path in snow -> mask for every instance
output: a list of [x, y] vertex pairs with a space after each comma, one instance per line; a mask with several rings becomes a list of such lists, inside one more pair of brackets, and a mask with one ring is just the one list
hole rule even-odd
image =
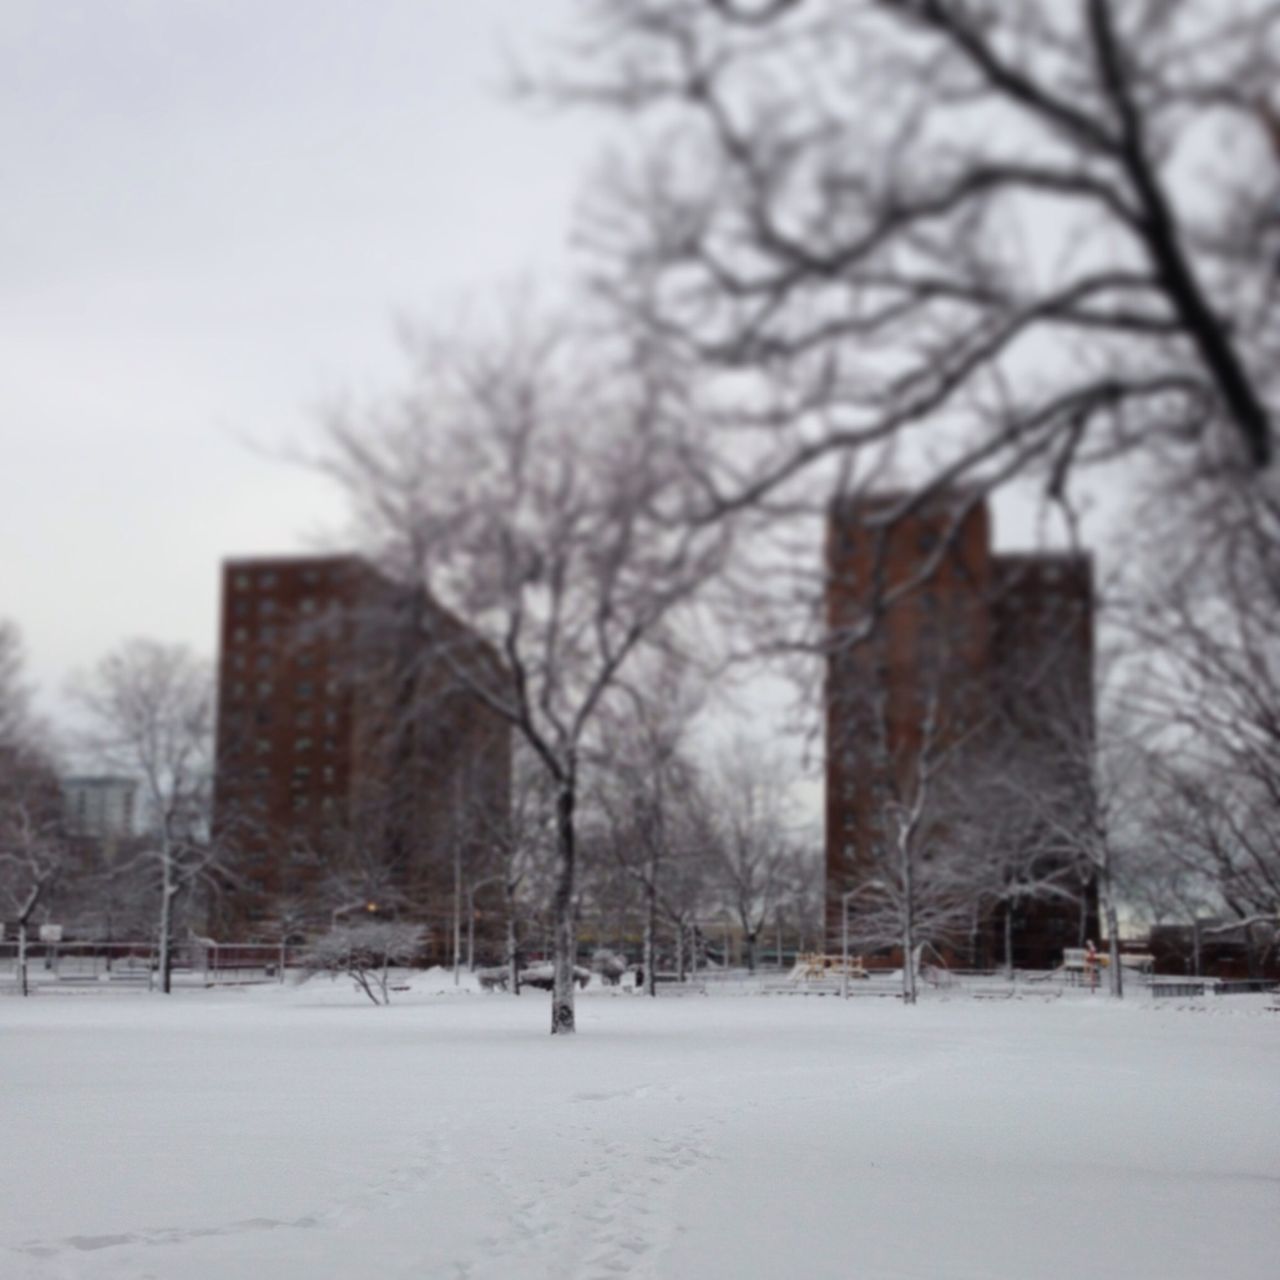
[[0, 1276], [7, 1280], [197, 1280], [442, 1277], [448, 1280], [745, 1277], [989, 1278], [1273, 1276], [1280, 1239], [1280, 1019], [1253, 1000], [1201, 1013], [1087, 999], [1040, 1002], [931, 1001], [912, 1011], [881, 1001], [582, 999], [577, 1039], [547, 1037], [545, 997], [415, 997], [384, 1011], [327, 986], [311, 990], [0, 1001], [0, 1123], [8, 1155], [0, 1175]]

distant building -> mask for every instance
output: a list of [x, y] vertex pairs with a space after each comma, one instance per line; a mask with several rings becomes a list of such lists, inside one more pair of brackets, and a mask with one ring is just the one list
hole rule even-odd
[[[949, 491], [913, 509], [907, 495], [885, 493], [834, 505], [829, 514], [827, 547], [826, 820], [826, 923], [829, 948], [839, 947], [843, 893], [871, 877], [884, 846], [887, 769], [910, 769], [923, 747], [927, 710], [944, 741], [962, 755], [990, 742], [993, 724], [1013, 740], [1017, 754], [1049, 756], [1067, 716], [1085, 762], [1080, 821], [1088, 821], [1092, 793], [1087, 778], [1093, 714], [1093, 635], [1092, 568], [1087, 556], [1068, 554], [997, 555], [991, 548], [990, 516], [985, 500], [965, 491]], [[1083, 886], [1079, 903], [1029, 903], [1014, 908], [1010, 922], [1015, 963], [1029, 968], [1059, 963], [1063, 948], [1097, 935], [1096, 896]], [[999, 962], [1004, 921], [986, 920], [968, 942], [967, 962], [985, 965]]]
[[138, 805], [139, 786], [136, 779], [121, 776], [78, 775], [61, 778], [65, 823], [68, 834], [78, 839], [99, 841], [128, 839], [137, 833], [139, 820]]
[[493, 819], [510, 805], [510, 730], [452, 678], [441, 663], [423, 655], [422, 622], [429, 617], [434, 635], [447, 631], [471, 660], [488, 660], [488, 651], [470, 631], [419, 594], [396, 587], [355, 556], [232, 559], [223, 565], [214, 832], [229, 854], [231, 875], [212, 924], [223, 936], [263, 936], [285, 905], [308, 912], [315, 924], [352, 905], [334, 899], [334, 869], [360, 859], [380, 866], [406, 914], [439, 919], [452, 888], [451, 867], [454, 845], [477, 811]]

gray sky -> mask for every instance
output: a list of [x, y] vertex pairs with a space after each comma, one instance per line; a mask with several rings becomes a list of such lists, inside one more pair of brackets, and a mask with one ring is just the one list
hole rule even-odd
[[217, 561], [226, 554], [300, 550], [343, 512], [321, 481], [258, 456], [246, 440], [273, 447], [306, 434], [319, 401], [342, 389], [369, 390], [392, 381], [399, 369], [391, 318], [457, 307], [466, 294], [564, 265], [576, 191], [594, 146], [588, 122], [522, 110], [501, 95], [505, 45], [533, 54], [565, 26], [566, 0], [13, 0], [0, 2], [0, 281], [0, 389], [4, 466], [0, 488], [0, 612], [23, 627], [33, 676], [51, 709], [67, 676], [133, 633], [214, 649]]
[[[342, 502], [320, 479], [263, 455], [307, 436], [326, 397], [394, 385], [402, 369], [391, 326], [395, 315], [447, 314], [471, 295], [566, 269], [575, 199], [601, 136], [591, 121], [519, 107], [502, 95], [506, 47], [533, 59], [570, 29], [568, 0], [0, 0], [0, 298], [0, 402], [4, 407], [0, 496], [0, 614], [20, 623], [44, 708], [56, 712], [66, 679], [132, 634], [186, 642], [205, 654], [214, 652], [218, 560], [227, 555], [305, 550], [343, 521]], [[996, 511], [999, 543], [1024, 546], [1035, 537], [1029, 508], [1003, 496]], [[759, 702], [784, 700], [761, 687]]]

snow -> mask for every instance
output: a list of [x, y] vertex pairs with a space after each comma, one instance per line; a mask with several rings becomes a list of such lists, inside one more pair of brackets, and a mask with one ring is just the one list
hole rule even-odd
[[1139, 995], [1119, 1006], [1102, 997], [987, 1001], [931, 996], [913, 1010], [891, 1001], [589, 993], [579, 999], [579, 1036], [549, 1037], [547, 996], [479, 995], [436, 973], [377, 1009], [346, 982], [160, 995], [100, 992], [0, 1000], [0, 1126], [7, 1154], [0, 1173], [0, 1274], [5, 1280], [319, 1278], [781, 1277], [955, 1280], [1106, 1277], [1274, 1277], [1280, 1239], [1280, 1019], [1267, 996], [1155, 1006]]

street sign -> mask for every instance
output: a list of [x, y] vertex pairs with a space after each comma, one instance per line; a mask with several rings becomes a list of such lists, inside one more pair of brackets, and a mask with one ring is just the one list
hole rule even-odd
[[60, 943], [63, 938], [63, 925], [46, 923], [39, 926], [39, 941], [46, 943]]

